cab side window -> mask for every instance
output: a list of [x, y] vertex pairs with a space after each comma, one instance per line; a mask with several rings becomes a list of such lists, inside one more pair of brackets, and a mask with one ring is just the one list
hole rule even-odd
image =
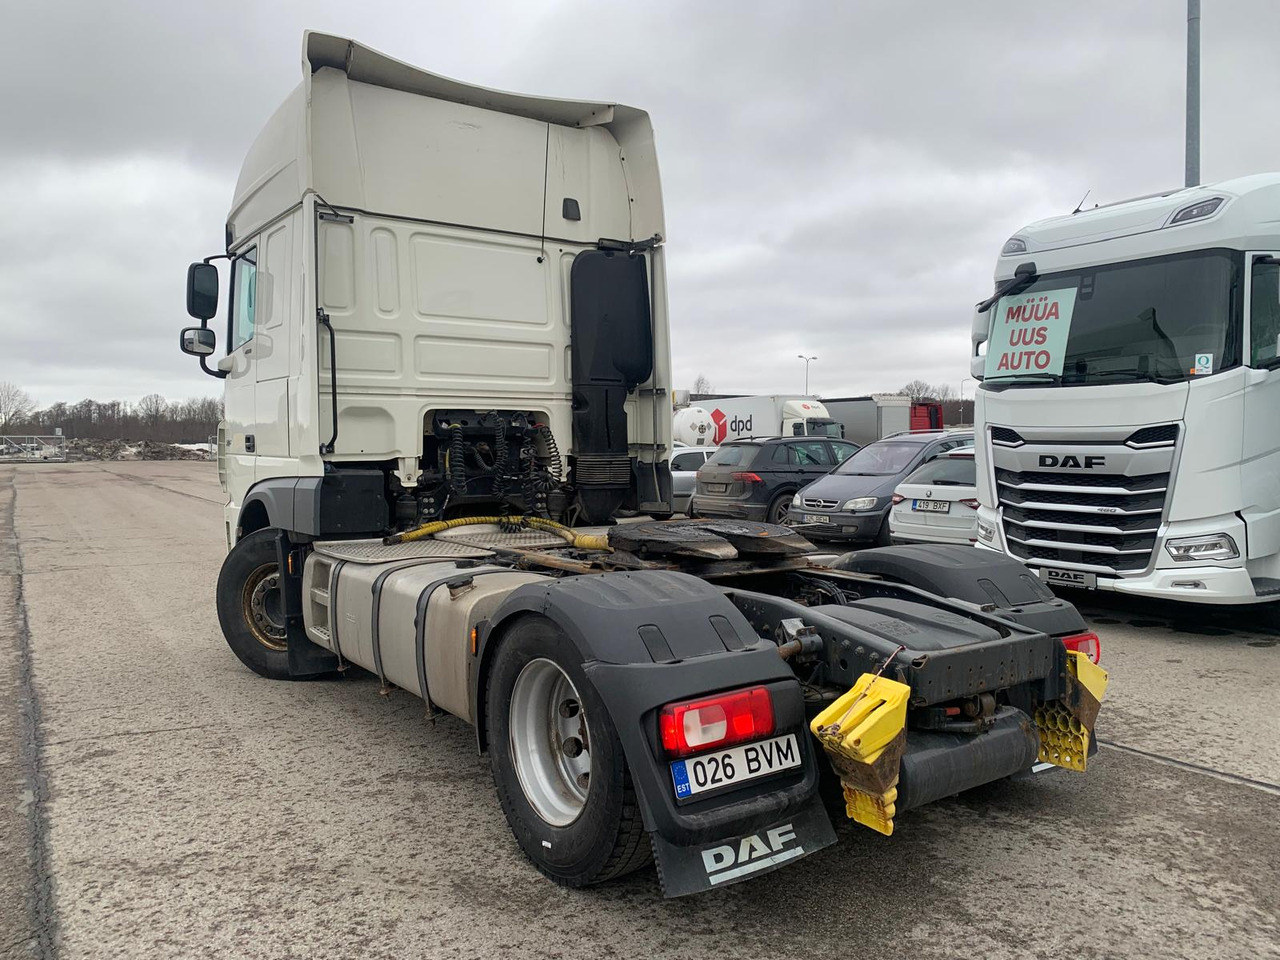
[[1274, 361], [1280, 353], [1280, 264], [1256, 262], [1253, 266], [1251, 285], [1250, 325], [1251, 329], [1251, 365], [1260, 366]]
[[795, 443], [788, 445], [792, 464], [804, 467], [809, 466], [831, 466], [831, 458], [825, 445], [818, 440], [805, 443]]
[[257, 250], [256, 246], [250, 248], [240, 257], [233, 261], [231, 291], [231, 312], [229, 344], [229, 352], [233, 352], [241, 347], [253, 337], [256, 302], [256, 266]]

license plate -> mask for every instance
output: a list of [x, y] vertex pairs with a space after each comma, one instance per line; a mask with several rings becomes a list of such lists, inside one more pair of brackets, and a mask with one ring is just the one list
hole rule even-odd
[[1086, 589], [1096, 589], [1097, 585], [1096, 574], [1079, 571], [1062, 570], [1047, 568], [1040, 568], [1039, 575], [1047, 584]]
[[950, 505], [950, 501], [930, 500], [924, 500], [914, 499], [912, 505], [912, 511], [945, 513], [949, 512]]
[[728, 485], [723, 483], [705, 483], [704, 485], [708, 493], [724, 493], [727, 489]]
[[701, 756], [676, 761], [670, 764], [676, 798], [685, 799], [703, 792], [718, 790], [799, 766], [801, 762], [797, 742], [793, 733], [770, 739], [714, 752]]
[[802, 514], [802, 521], [805, 523], [820, 523], [824, 524], [830, 522], [830, 518], [828, 515], [818, 514]]

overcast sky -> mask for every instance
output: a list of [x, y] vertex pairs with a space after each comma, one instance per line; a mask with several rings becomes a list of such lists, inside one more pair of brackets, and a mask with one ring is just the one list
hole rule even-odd
[[[959, 385], [967, 373], [971, 305], [989, 293], [996, 254], [1004, 240], [1026, 221], [1070, 211], [1087, 189], [1098, 203], [1179, 185], [1183, 181], [1184, 0], [1140, 2], [773, 2], [405, 2], [81, 2], [3, 4], [0, 114], [0, 379], [20, 383], [43, 405], [60, 400], [212, 395], [219, 386], [177, 349], [187, 262], [221, 250], [223, 224], [242, 156], [271, 112], [299, 81], [301, 33], [307, 26], [349, 36], [408, 62], [470, 82], [532, 94], [618, 101], [648, 109], [656, 128], [665, 195], [676, 386], [687, 387], [703, 372], [721, 392], [798, 392], [804, 384], [799, 352], [818, 355], [809, 372], [812, 391], [832, 397], [892, 389], [915, 377]], [[1267, 0], [1206, 0], [1203, 23], [1203, 180], [1280, 169], [1280, 126], [1273, 100], [1280, 85], [1280, 8]]]

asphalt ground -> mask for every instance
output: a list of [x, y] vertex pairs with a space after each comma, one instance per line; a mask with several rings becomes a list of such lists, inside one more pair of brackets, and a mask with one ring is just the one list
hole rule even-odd
[[221, 495], [212, 463], [139, 462], [0, 466], [0, 647], [5, 651], [0, 719], [0, 957], [536, 957], [1217, 958], [1280, 957], [1280, 637], [1270, 614], [1156, 606], [1100, 596], [1074, 597], [1103, 638], [1103, 661], [1113, 677], [1097, 731], [1103, 743], [1084, 776], [1063, 772], [994, 784], [901, 816], [891, 839], [842, 822], [837, 845], [765, 877], [694, 898], [663, 900], [652, 868], [597, 890], [567, 891], [550, 884], [523, 859], [510, 834], [468, 727], [452, 719], [428, 723], [420, 701], [401, 691], [384, 697], [368, 675], [294, 684], [261, 680], [242, 667], [220, 638], [213, 588], [223, 555]]

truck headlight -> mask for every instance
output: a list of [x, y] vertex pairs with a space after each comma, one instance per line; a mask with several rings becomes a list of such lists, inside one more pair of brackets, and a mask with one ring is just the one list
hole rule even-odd
[[849, 500], [843, 504], [843, 510], [848, 511], [870, 510], [875, 508], [877, 501], [877, 497], [864, 497]]
[[1224, 533], [1210, 535], [1171, 539], [1165, 543], [1166, 550], [1173, 560], [1179, 562], [1199, 560], [1227, 560], [1237, 558], [1239, 554], [1236, 544], [1230, 536]]
[[981, 520], [978, 520], [977, 527], [978, 538], [983, 541], [990, 542], [994, 541], [995, 535], [994, 527]]

